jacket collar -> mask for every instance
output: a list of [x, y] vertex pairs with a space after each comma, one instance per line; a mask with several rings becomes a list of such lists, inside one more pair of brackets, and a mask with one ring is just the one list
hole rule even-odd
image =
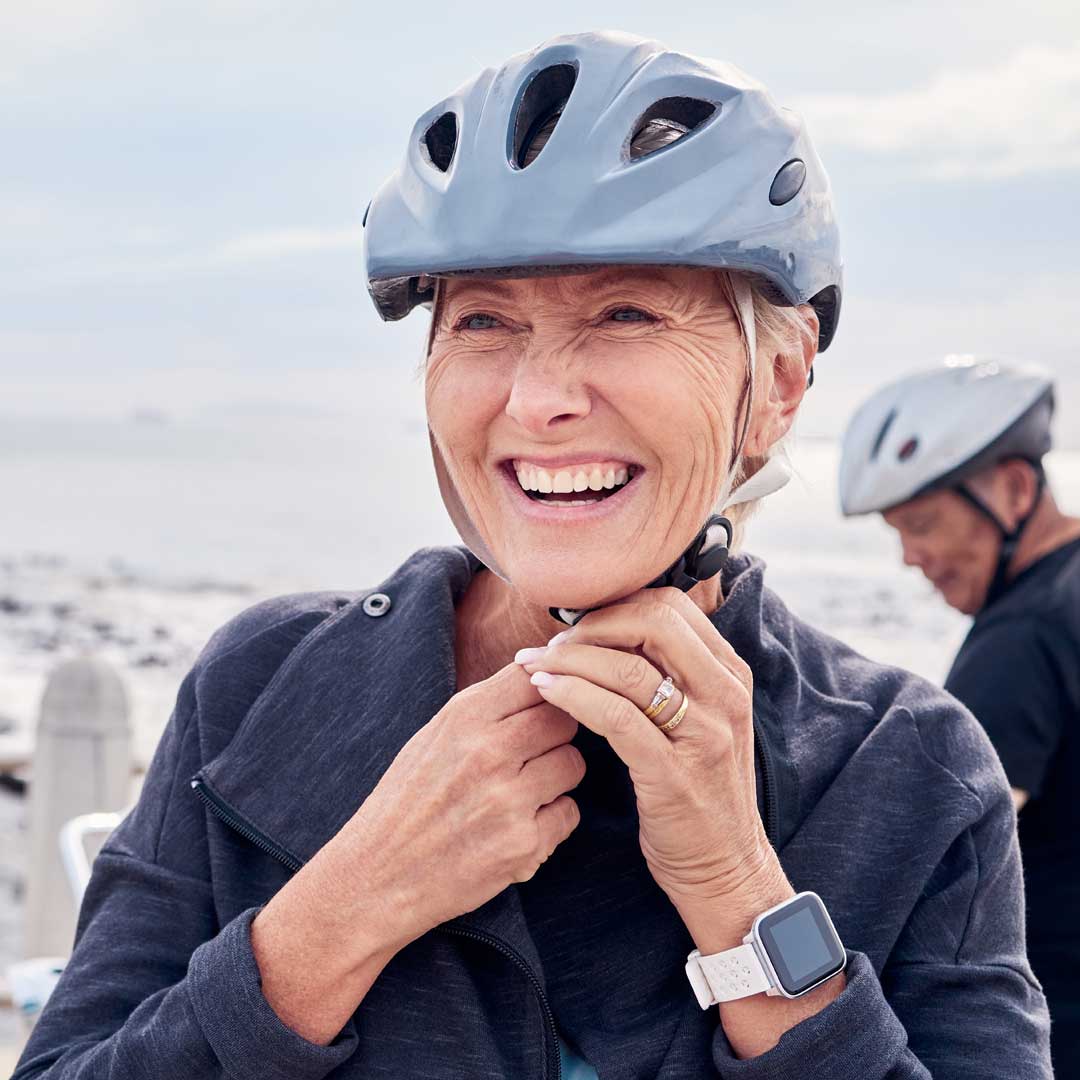
[[[365, 612], [359, 599], [327, 618], [299, 642], [243, 718], [228, 745], [201, 770], [201, 778], [234, 813], [300, 862], [307, 862], [354, 815], [406, 742], [448, 702], [456, 686], [454, 608], [483, 564], [465, 546], [422, 547], [373, 590], [387, 594], [391, 608], [378, 618]], [[760, 566], [733, 557], [723, 605], [711, 616], [726, 637], [760, 618]], [[532, 949], [515, 890], [507, 890], [458, 922], [505, 939], [530, 960]], [[744, 642], [732, 641], [744, 656], [754, 636], [752, 631]], [[756, 713], [768, 713], [768, 702], [757, 694]], [[763, 809], [761, 775], [758, 779], [759, 809]], [[202, 705], [212, 711], [215, 701]]]
[[[448, 702], [456, 685], [454, 609], [481, 563], [463, 547], [421, 548], [373, 590], [390, 596], [390, 609], [378, 617], [366, 613], [359, 598], [303, 637], [247, 712], [228, 745], [201, 769], [200, 778], [233, 814], [301, 863], [306, 863], [354, 815], [406, 742]], [[535, 968], [538, 964], [515, 893], [508, 889], [458, 923], [494, 935], [517, 949]]]

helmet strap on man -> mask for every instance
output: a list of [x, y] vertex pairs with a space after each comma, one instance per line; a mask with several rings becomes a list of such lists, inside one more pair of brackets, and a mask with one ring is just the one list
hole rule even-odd
[[978, 512], [988, 519], [999, 532], [1001, 539], [995, 571], [982, 606], [984, 610], [1002, 595], [1007, 585], [1009, 569], [1026, 527], [1037, 510], [1046, 484], [1046, 476], [1041, 461], [1025, 459], [1034, 468], [1036, 479], [1036, 488], [1030, 508], [1017, 522], [1014, 528], [1009, 531], [991, 508], [965, 484], [959, 484], [953, 490]]

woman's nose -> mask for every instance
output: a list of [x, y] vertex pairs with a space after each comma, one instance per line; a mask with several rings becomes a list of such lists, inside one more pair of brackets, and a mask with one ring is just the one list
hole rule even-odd
[[537, 435], [545, 434], [555, 422], [585, 417], [591, 411], [591, 398], [580, 364], [551, 352], [540, 354], [532, 352], [520, 358], [506, 408], [506, 413], [528, 431]]

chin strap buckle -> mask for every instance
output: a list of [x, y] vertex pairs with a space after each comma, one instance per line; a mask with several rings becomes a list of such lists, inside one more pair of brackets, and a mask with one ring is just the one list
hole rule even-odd
[[[643, 587], [650, 588], [673, 586], [687, 592], [701, 581], [712, 577], [722, 569], [728, 557], [733, 537], [732, 523], [722, 515], [715, 514], [710, 517], [677, 561], [664, 572]], [[553, 618], [573, 627], [583, 616], [596, 609], [571, 609], [550, 607], [549, 612]]]

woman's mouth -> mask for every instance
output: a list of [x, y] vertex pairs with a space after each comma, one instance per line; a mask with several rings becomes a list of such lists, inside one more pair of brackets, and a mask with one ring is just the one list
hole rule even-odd
[[630, 463], [603, 462], [555, 469], [545, 469], [527, 462], [510, 460], [502, 463], [500, 470], [506, 478], [514, 503], [527, 517], [543, 521], [586, 521], [615, 512], [627, 503], [639, 486], [638, 480], [645, 471], [643, 467]]

